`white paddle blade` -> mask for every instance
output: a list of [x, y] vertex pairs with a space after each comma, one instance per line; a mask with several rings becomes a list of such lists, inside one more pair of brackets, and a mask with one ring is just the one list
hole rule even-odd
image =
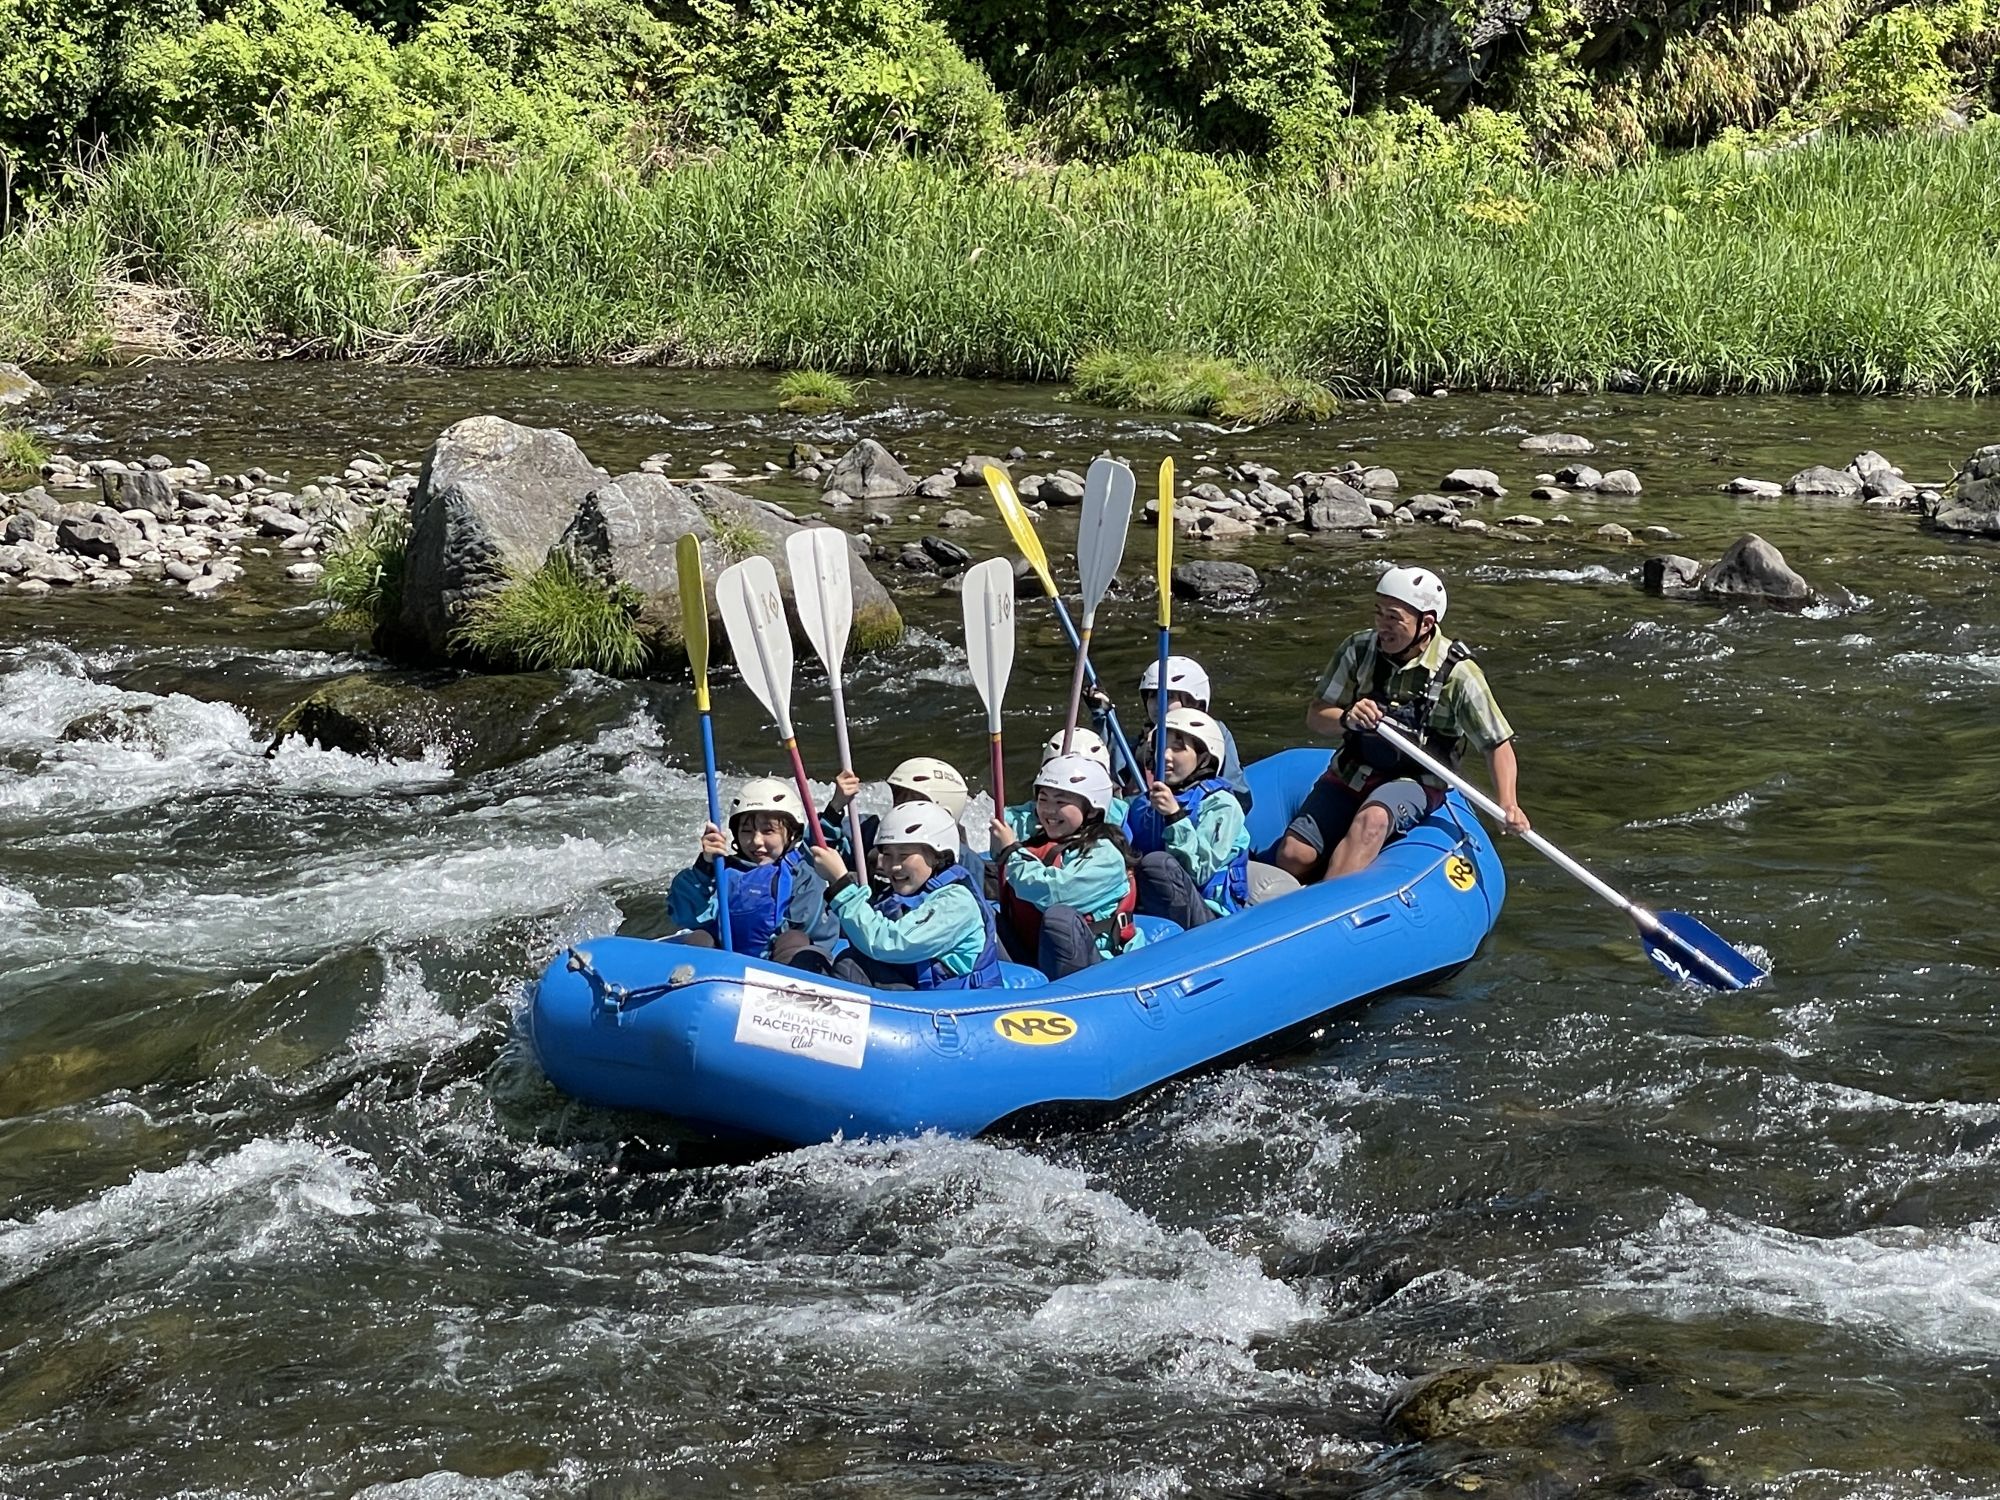
[[1015, 652], [1015, 577], [1010, 562], [996, 557], [967, 571], [962, 597], [968, 662], [973, 682], [986, 708], [989, 734], [999, 732], [1002, 706]]
[[1121, 562], [1129, 527], [1136, 486], [1132, 471], [1124, 463], [1100, 457], [1090, 465], [1079, 522], [1077, 550], [1084, 618], [1088, 622], [1108, 590]]
[[806, 528], [787, 537], [786, 550], [795, 601], [804, 631], [830, 675], [838, 675], [851, 632], [853, 613], [853, 598], [850, 549], [845, 533], [832, 526]]
[[767, 557], [753, 556], [727, 568], [716, 581], [717, 602], [738, 668], [749, 687], [772, 715], [784, 739], [792, 737], [790, 698], [793, 669], [792, 645], [781, 592], [774, 567]]

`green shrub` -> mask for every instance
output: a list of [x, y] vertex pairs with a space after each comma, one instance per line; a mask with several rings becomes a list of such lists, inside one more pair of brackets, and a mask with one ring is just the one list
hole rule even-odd
[[1278, 375], [1265, 368], [1214, 357], [1187, 355], [1139, 355], [1099, 350], [1080, 359], [1072, 378], [1073, 392], [1081, 399], [1107, 405], [1179, 413], [1233, 422], [1267, 423], [1299, 419], [1320, 420], [1331, 414], [1337, 404], [1331, 391], [1314, 381]]
[[1942, 52], [1956, 34], [1984, 26], [1984, 0], [1966, 0], [1959, 4], [1939, 6], [1915, 4], [1901, 6], [1870, 18], [1837, 50], [1842, 80], [1833, 98], [1838, 119], [1853, 128], [1872, 132], [1933, 123], [1952, 97], [1956, 80]]
[[36, 474], [49, 457], [48, 452], [26, 428], [0, 425], [0, 480], [15, 481], [28, 479]]
[[55, 362], [77, 357], [107, 334], [105, 316], [97, 292], [106, 275], [107, 246], [103, 228], [94, 214], [32, 217], [0, 241], [0, 359], [16, 362]]
[[610, 588], [566, 553], [557, 550], [539, 570], [472, 601], [451, 638], [452, 645], [496, 665], [529, 670], [591, 669], [610, 675], [633, 675], [645, 667], [650, 652], [635, 622], [641, 600], [627, 587]]
[[853, 382], [824, 370], [799, 370], [783, 374], [776, 383], [775, 390], [781, 410], [803, 414], [816, 414], [853, 405], [857, 397], [857, 385]]
[[400, 611], [409, 525], [408, 511], [398, 506], [384, 505], [373, 508], [359, 525], [348, 531], [324, 556], [324, 569], [318, 584], [319, 597], [335, 606], [329, 622], [339, 629], [370, 633], [393, 625]]

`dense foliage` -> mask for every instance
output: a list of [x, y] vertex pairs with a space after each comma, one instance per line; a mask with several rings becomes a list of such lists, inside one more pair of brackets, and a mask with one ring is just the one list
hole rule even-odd
[[1684, 143], [1729, 127], [1760, 128], [1787, 111], [1872, 128], [1928, 121], [1955, 95], [1989, 91], [1997, 34], [1987, 0], [1449, 0], [1411, 6], [1376, 0], [608, 0], [0, 0], [0, 172], [16, 205], [55, 193], [94, 158], [178, 130], [214, 139], [254, 134], [273, 115], [307, 113], [364, 142], [433, 142], [465, 160], [562, 153], [656, 169], [689, 152], [772, 141], [793, 154], [915, 152], [957, 160], [1112, 160], [1158, 150], [1248, 154], [1281, 170], [1341, 178], [1383, 155], [1432, 144], [1446, 121], [1501, 115], [1536, 160], [1618, 161], [1657, 141]]

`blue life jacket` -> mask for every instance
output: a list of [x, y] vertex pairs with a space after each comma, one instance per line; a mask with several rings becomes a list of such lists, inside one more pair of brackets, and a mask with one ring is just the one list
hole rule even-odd
[[954, 863], [931, 877], [920, 890], [907, 897], [891, 891], [874, 899], [872, 905], [881, 914], [895, 921], [921, 906], [929, 896], [949, 885], [958, 884], [974, 895], [984, 927], [982, 948], [971, 972], [961, 975], [949, 973], [938, 958], [908, 966], [916, 990], [1002, 987], [1000, 953], [993, 912], [972, 875], [963, 865]]
[[[747, 865], [732, 857], [728, 868], [728, 891], [733, 951], [751, 956], [766, 957], [772, 940], [783, 930], [797, 876], [806, 857], [803, 844], [798, 844], [769, 865]], [[705, 924], [705, 930], [720, 937], [716, 924]]]
[[[1249, 904], [1248, 849], [1238, 850], [1228, 864], [1217, 870], [1199, 889], [1205, 901], [1216, 903], [1226, 912], [1238, 911]], [[1166, 820], [1144, 797], [1130, 803], [1125, 824], [1126, 837], [1134, 852], [1141, 855], [1167, 849]], [[1181, 806], [1189, 820], [1198, 819], [1202, 802], [1213, 792], [1233, 793], [1228, 781], [1212, 776], [1175, 790]]]

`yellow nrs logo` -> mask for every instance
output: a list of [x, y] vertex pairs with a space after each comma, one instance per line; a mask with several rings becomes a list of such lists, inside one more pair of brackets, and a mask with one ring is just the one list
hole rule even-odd
[[1471, 891], [1477, 882], [1476, 868], [1470, 860], [1461, 855], [1453, 854], [1446, 862], [1444, 868], [1447, 879], [1454, 888], [1462, 892]]
[[1016, 1010], [996, 1016], [993, 1023], [994, 1030], [1002, 1039], [1019, 1044], [1038, 1046], [1059, 1044], [1069, 1040], [1079, 1032], [1076, 1022], [1068, 1016], [1047, 1010]]

